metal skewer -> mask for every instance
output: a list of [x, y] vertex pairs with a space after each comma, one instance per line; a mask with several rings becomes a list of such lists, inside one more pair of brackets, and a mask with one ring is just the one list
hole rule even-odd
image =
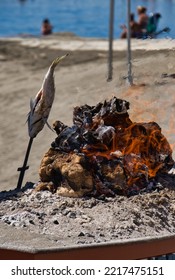
[[21, 171], [20, 172], [17, 185], [17, 189], [21, 189], [22, 184], [24, 176], [26, 170], [29, 169], [29, 165], [28, 167], [27, 164], [31, 148], [33, 141], [34, 138], [30, 138], [29, 141], [25, 156], [23, 166], [18, 168], [17, 171]]

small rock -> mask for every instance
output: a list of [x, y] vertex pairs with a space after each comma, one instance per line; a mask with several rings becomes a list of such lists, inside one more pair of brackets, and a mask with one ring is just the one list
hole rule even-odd
[[59, 223], [57, 219], [54, 219], [53, 222], [54, 224], [58, 225]]
[[63, 213], [61, 214], [65, 216], [69, 214], [70, 210], [66, 209], [64, 209], [60, 212]]
[[90, 237], [94, 237], [92, 238], [96, 237], [92, 234], [90, 233], [85, 233], [85, 236]]
[[85, 240], [79, 240], [75, 243], [80, 244], [85, 244]]
[[54, 215], [58, 214], [59, 210], [58, 208], [55, 208], [50, 211], [50, 215]]
[[84, 236], [86, 235], [82, 232], [81, 231], [78, 235], [78, 237]]
[[134, 217], [133, 222], [136, 226], [140, 226], [142, 224], [142, 220], [140, 219], [135, 218]]
[[70, 211], [67, 216], [70, 218], [71, 218], [75, 219], [76, 217], [76, 212], [74, 212]]

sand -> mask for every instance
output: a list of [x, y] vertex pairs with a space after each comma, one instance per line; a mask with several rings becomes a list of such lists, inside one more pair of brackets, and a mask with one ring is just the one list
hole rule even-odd
[[[57, 34], [57, 35], [40, 38], [18, 38], [0, 39], [0, 59], [1, 63], [0, 82], [1, 87], [0, 100], [1, 107], [0, 122], [0, 129], [1, 133], [0, 140], [0, 177], [1, 203], [0, 214], [2, 221], [17, 228], [23, 228], [36, 233], [44, 234], [56, 244], [64, 244], [95, 243], [121, 238], [152, 236], [166, 234], [174, 234], [174, 205], [175, 195], [174, 190], [165, 189], [159, 192], [155, 191], [150, 194], [144, 194], [129, 198], [117, 197], [104, 200], [92, 199], [77, 199], [57, 197], [48, 192], [34, 194], [30, 188], [6, 200], [11, 192], [1, 192], [16, 188], [18, 177], [17, 168], [22, 165], [29, 138], [26, 121], [29, 110], [30, 99], [34, 98], [41, 86], [45, 74], [52, 60], [56, 57], [68, 52], [71, 54], [56, 69], [55, 74], [56, 94], [54, 103], [48, 120], [51, 125], [55, 120], [59, 120], [68, 125], [72, 125], [72, 113], [74, 106], [87, 104], [94, 105], [101, 101], [114, 95], [130, 102], [130, 117], [132, 121], [155, 121], [162, 127], [162, 132], [168, 140], [174, 152], [175, 134], [174, 110], [175, 102], [174, 95], [175, 87], [174, 72], [175, 74], [174, 45], [174, 40], [132, 40], [132, 68], [134, 85], [130, 87], [127, 81], [127, 57], [125, 40], [115, 40], [114, 45], [113, 78], [112, 82], [107, 82], [108, 62], [108, 40], [83, 39], [70, 34]], [[36, 183], [39, 179], [38, 171], [42, 157], [56, 136], [46, 125], [34, 140], [29, 160], [29, 168], [24, 176], [23, 186], [28, 182]]]

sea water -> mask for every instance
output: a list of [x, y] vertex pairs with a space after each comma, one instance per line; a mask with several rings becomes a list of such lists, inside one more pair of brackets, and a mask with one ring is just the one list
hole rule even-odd
[[[41, 23], [44, 18], [49, 18], [54, 28], [53, 32], [72, 32], [79, 36], [86, 37], [108, 38], [109, 28], [109, 22], [110, 0], [34, 0], [0, 0], [0, 36], [3, 37], [21, 35], [39, 36], [41, 33]], [[147, 7], [149, 13], [154, 12], [158, 12], [162, 14], [159, 25], [159, 30], [167, 26], [172, 30], [168, 33], [163, 33], [161, 37], [167, 37], [175, 38], [175, 0], [131, 0], [131, 12], [136, 13], [136, 7], [139, 5], [143, 5]], [[121, 32], [120, 25], [126, 23], [127, 7], [127, 0], [115, 0], [114, 21], [114, 37], [119, 38]]]

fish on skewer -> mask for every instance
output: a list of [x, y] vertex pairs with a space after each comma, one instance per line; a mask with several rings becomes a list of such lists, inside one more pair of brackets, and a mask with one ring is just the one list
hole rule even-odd
[[36, 137], [38, 133], [42, 130], [45, 124], [46, 124], [50, 127], [47, 122], [49, 115], [54, 99], [55, 93], [54, 72], [55, 68], [59, 62], [65, 58], [68, 54], [65, 55], [60, 57], [58, 57], [53, 61], [48, 70], [44, 78], [43, 83], [41, 88], [37, 94], [34, 100], [31, 99], [30, 104], [30, 113], [29, 111], [27, 122], [28, 120], [28, 129], [29, 137], [32, 138]]

